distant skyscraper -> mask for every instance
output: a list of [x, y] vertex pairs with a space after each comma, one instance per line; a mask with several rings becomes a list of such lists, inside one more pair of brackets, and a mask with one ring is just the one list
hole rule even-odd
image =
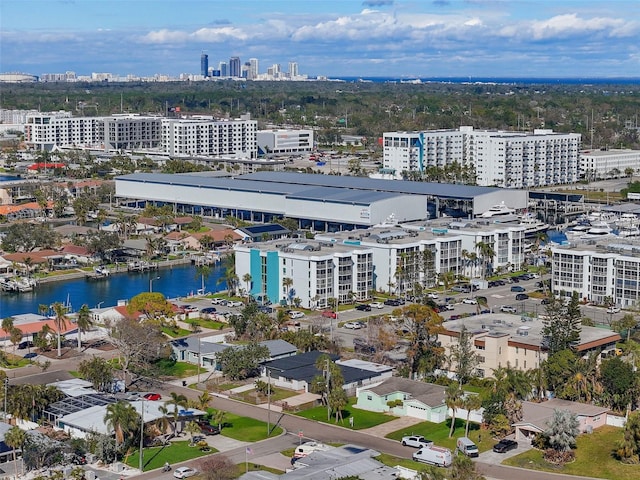
[[242, 67], [241, 62], [239, 57], [231, 57], [229, 61], [229, 76], [232, 77], [241, 77], [242, 71]]
[[250, 58], [249, 60], [249, 64], [248, 79], [256, 79], [259, 73], [259, 68], [258, 59], [256, 58]]
[[209, 73], [208, 60], [208, 55], [202, 52], [201, 57], [201, 75], [205, 77], [207, 77]]
[[298, 63], [296, 62], [289, 62], [288, 72], [290, 78], [294, 78], [298, 76], [299, 75], [298, 68]]
[[227, 62], [220, 62], [219, 65], [220, 76], [223, 77], [229, 76], [228, 75]]

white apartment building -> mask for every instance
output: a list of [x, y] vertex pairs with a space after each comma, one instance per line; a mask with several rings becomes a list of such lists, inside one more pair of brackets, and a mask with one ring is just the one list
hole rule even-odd
[[560, 295], [569, 296], [576, 290], [582, 299], [599, 304], [605, 303], [607, 297], [612, 299], [616, 305], [624, 308], [640, 306], [640, 241], [626, 238], [622, 241], [613, 239], [608, 242], [603, 240], [583, 242], [566, 246], [560, 246], [552, 248], [552, 287], [554, 292]]
[[25, 140], [28, 145], [37, 150], [50, 150], [57, 146], [62, 147], [93, 148], [110, 151], [141, 149], [155, 149], [169, 155], [227, 157], [242, 159], [257, 159], [257, 122], [250, 120], [248, 115], [236, 120], [216, 120], [211, 117], [187, 119], [178, 119], [127, 114], [102, 117], [72, 117], [69, 112], [27, 114], [25, 126]]
[[250, 119], [249, 115], [244, 115], [238, 120], [215, 120], [211, 118], [169, 119], [162, 119], [162, 151], [170, 155], [189, 156], [222, 156], [252, 159], [257, 158], [257, 121]]
[[312, 151], [314, 144], [314, 137], [313, 130], [309, 129], [271, 129], [269, 130], [259, 130], [257, 133], [257, 144], [259, 152], [265, 154], [280, 154], [308, 152]]
[[579, 150], [581, 142], [581, 135], [555, 133], [551, 130], [539, 129], [532, 133], [474, 130], [473, 127], [463, 126], [456, 130], [439, 130], [415, 132], [384, 132], [384, 148], [383, 167], [399, 174], [405, 171], [423, 171], [430, 167], [443, 167], [455, 162], [475, 167], [477, 185], [484, 186], [496, 186], [508, 188], [523, 188], [575, 182], [578, 177]]
[[620, 149], [612, 149], [608, 150], [586, 150], [581, 152], [580, 159], [580, 176], [588, 180], [595, 180], [625, 176], [628, 169], [632, 170], [634, 174], [640, 173], [640, 150]]
[[[326, 308], [330, 303], [330, 299], [338, 298], [340, 303], [369, 298], [373, 283], [373, 252], [369, 249], [344, 246], [309, 240], [280, 239], [274, 241], [244, 245], [238, 245], [234, 248], [236, 256], [236, 273], [240, 279], [240, 288], [247, 290], [256, 298], [265, 298], [275, 303], [286, 300], [292, 303], [294, 298], [299, 299], [302, 307], [309, 308]], [[251, 279], [248, 285], [242, 280], [248, 273]], [[283, 279], [291, 279], [292, 285], [286, 284]]]

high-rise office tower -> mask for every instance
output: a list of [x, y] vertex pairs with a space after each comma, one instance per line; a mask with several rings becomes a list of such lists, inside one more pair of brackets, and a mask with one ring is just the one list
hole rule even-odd
[[219, 69], [220, 74], [219, 76], [223, 77], [227, 77], [228, 75], [227, 63], [225, 62], [219, 62]]
[[232, 77], [241, 77], [242, 70], [241, 69], [242, 65], [239, 57], [231, 57], [229, 61], [229, 76]]
[[247, 78], [252, 80], [257, 78], [259, 72], [258, 65], [258, 59], [256, 58], [250, 58], [249, 61], [249, 69]]
[[201, 75], [205, 77], [207, 77], [209, 73], [208, 60], [208, 55], [202, 52], [201, 57]]
[[298, 68], [298, 63], [296, 62], [289, 62], [288, 72], [290, 78], [294, 78], [298, 76], [299, 75]]

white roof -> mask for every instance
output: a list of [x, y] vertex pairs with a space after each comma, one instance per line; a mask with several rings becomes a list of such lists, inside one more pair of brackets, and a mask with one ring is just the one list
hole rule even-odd
[[364, 370], [380, 373], [392, 371], [393, 367], [386, 365], [380, 364], [358, 359], [350, 359], [346, 360], [340, 360], [336, 361], [336, 364], [347, 366]]
[[55, 382], [48, 384], [48, 386], [53, 386], [59, 389], [66, 397], [77, 397], [83, 395], [100, 393], [98, 391], [92, 388], [92, 383], [88, 381], [78, 378], [74, 378], [72, 379]]

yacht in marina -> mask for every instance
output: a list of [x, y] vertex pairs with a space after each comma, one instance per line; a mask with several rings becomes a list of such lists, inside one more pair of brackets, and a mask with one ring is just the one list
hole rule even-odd
[[511, 215], [515, 213], [515, 209], [508, 207], [504, 202], [500, 202], [502, 203], [493, 206], [486, 211], [480, 215], [480, 218], [490, 218], [494, 217], [499, 216]]

